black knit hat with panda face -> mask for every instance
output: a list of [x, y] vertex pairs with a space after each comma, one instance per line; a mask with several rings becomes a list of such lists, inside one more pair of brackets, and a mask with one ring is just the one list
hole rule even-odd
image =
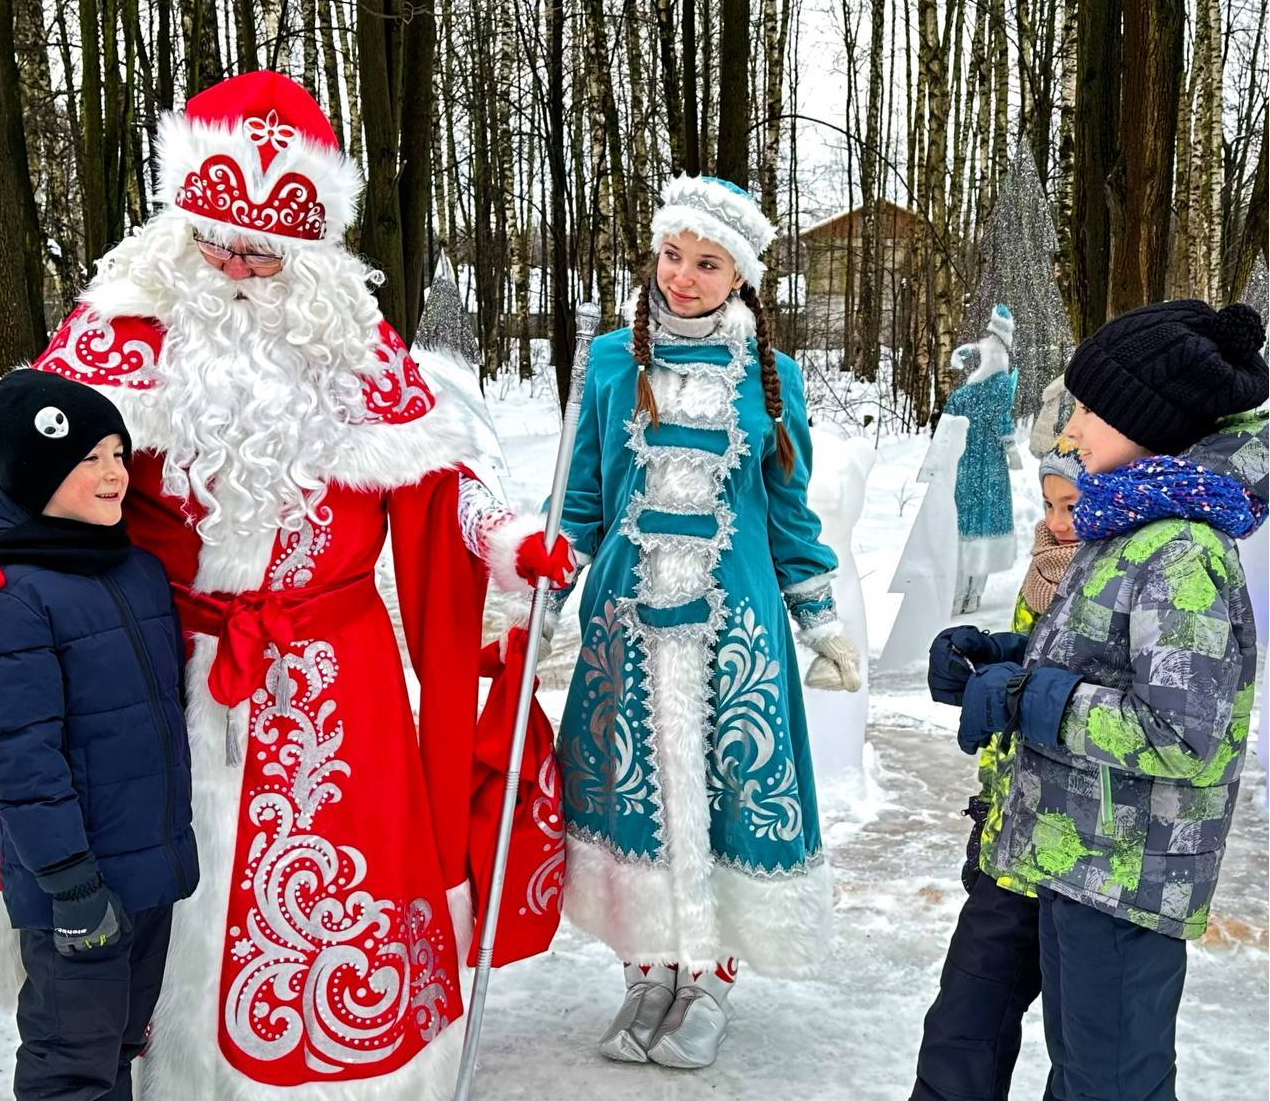
[[1135, 443], [1157, 454], [1179, 454], [1211, 433], [1222, 418], [1257, 407], [1266, 400], [1268, 389], [1267, 365], [1260, 352], [1267, 335], [1260, 315], [1246, 304], [1235, 304], [1218, 311], [1200, 300], [1180, 300], [1139, 307], [1106, 323], [1078, 347], [1064, 376], [1067, 389], [1082, 404]]
[[123, 419], [112, 401], [91, 388], [58, 375], [31, 369], [16, 369], [0, 379], [0, 490], [32, 514], [40, 515], [63, 481], [103, 438], [117, 433], [123, 441], [126, 460], [131, 456], [131, 440]]

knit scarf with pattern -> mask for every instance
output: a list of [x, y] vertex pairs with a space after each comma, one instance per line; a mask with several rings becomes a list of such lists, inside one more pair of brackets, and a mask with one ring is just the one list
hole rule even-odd
[[1075, 532], [1081, 540], [1099, 539], [1135, 529], [1159, 518], [1176, 517], [1201, 521], [1234, 538], [1244, 538], [1256, 530], [1265, 518], [1267, 504], [1249, 492], [1236, 478], [1216, 473], [1198, 462], [1166, 455], [1138, 459], [1112, 472], [1103, 474], [1082, 473], [1077, 482], [1081, 495], [1073, 511]]
[[1022, 584], [1021, 593], [1028, 606], [1038, 617], [1046, 611], [1052, 601], [1061, 580], [1080, 546], [1078, 542], [1060, 543], [1042, 520], [1037, 524], [1029, 568]]

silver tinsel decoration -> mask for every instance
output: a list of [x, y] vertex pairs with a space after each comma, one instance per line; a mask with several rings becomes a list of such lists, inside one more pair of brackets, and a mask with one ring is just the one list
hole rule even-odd
[[1019, 143], [995, 206], [981, 232], [978, 248], [980, 280], [967, 305], [960, 341], [971, 342], [978, 336], [977, 328], [998, 302], [1009, 303], [1015, 314], [1016, 328], [1011, 358], [1020, 375], [1013, 412], [1016, 420], [1035, 416], [1040, 409], [1042, 391], [1051, 380], [1063, 372], [1076, 345], [1054, 270], [1060, 253], [1051, 208], [1040, 182], [1032, 152], [1026, 144]]
[[476, 370], [480, 360], [479, 347], [464, 307], [452, 264], [443, 249], [439, 257], [414, 342], [426, 350], [452, 353], [460, 356]]

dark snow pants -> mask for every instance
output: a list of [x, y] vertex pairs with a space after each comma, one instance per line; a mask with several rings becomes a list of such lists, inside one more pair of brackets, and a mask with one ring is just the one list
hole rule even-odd
[[937, 998], [926, 1015], [911, 1101], [1004, 1101], [1008, 1097], [1011, 1078], [1021, 1043], [1021, 1020], [1041, 989], [1038, 901], [1001, 888], [987, 875], [979, 874], [963, 906], [948, 949]]
[[1044, 1022], [1052, 1069], [1051, 1082], [1055, 1101], [1175, 1101], [1175, 1025], [1186, 973], [1186, 943], [1128, 922], [1042, 888], [1040, 892]]
[[132, 931], [113, 946], [72, 958], [63, 957], [54, 949], [52, 931], [25, 929], [20, 932], [21, 954], [27, 977], [18, 995], [17, 1021], [20, 1038], [14, 1080], [15, 1101], [132, 1101], [131, 1061], [143, 1050], [148, 1023], [158, 998], [166, 960], [173, 909], [169, 906], [131, 913]]

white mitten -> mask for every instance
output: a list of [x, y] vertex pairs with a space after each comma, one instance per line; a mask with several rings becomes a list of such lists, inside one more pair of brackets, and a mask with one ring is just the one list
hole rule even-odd
[[804, 682], [807, 687], [833, 691], [857, 691], [861, 685], [859, 670], [859, 654], [855, 646], [842, 634], [818, 636], [807, 641], [806, 645], [817, 654], [808, 670]]
[[1021, 470], [1023, 467], [1022, 460], [1015, 439], [1011, 436], [1007, 436], [1002, 439], [1008, 466], [1012, 470]]

